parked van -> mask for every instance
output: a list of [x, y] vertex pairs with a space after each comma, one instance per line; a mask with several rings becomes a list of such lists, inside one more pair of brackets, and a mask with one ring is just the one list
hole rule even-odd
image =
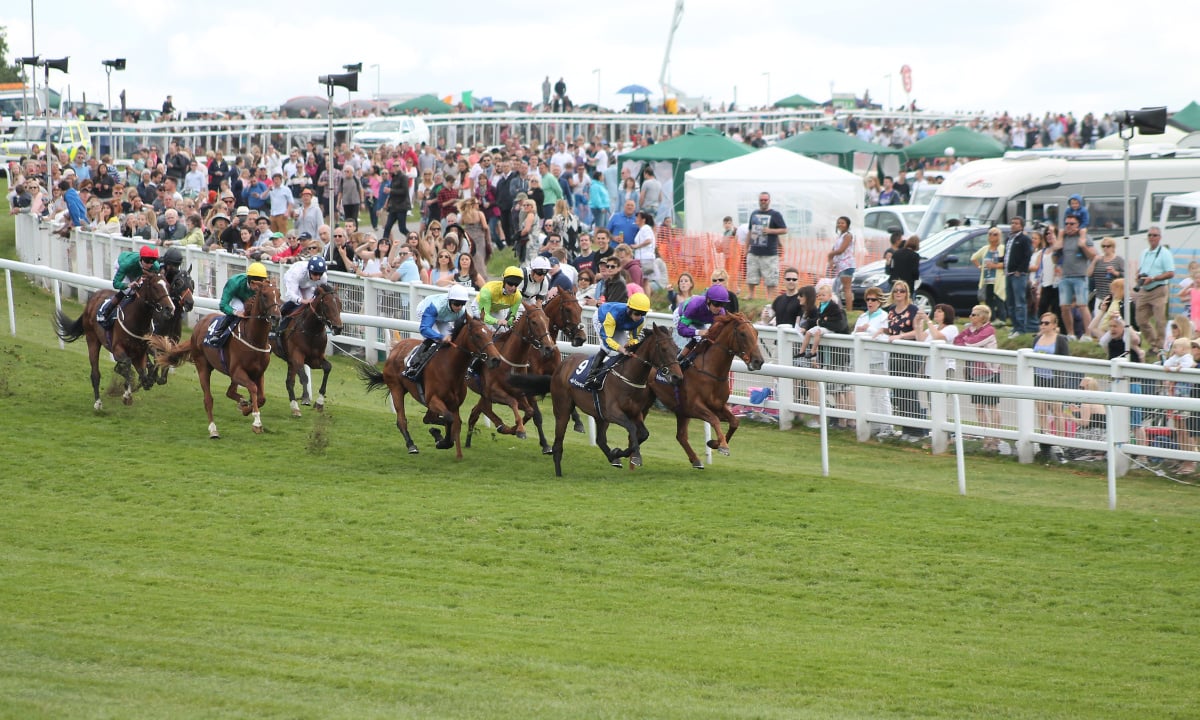
[[74, 160], [75, 154], [81, 149], [92, 152], [91, 136], [87, 128], [81, 121], [51, 119], [47, 128], [47, 122], [43, 117], [36, 120], [31, 118], [28, 124], [18, 123], [9, 139], [0, 144], [0, 160], [7, 162], [28, 155], [33, 144], [44, 150], [46, 146], [48, 128], [51, 144], [57, 151], [66, 151], [70, 159]]
[[[1022, 216], [1030, 226], [1040, 222], [1053, 222], [1060, 228], [1070, 195], [1080, 195], [1090, 215], [1088, 231], [1091, 237], [1123, 235], [1124, 164], [1121, 152], [1079, 150], [1054, 152], [1038, 151], [1009, 152], [1004, 158], [972, 161], [950, 174], [939, 188], [917, 232], [923, 238], [943, 229], [951, 218], [972, 226], [1007, 225], [1009, 217]], [[1146, 246], [1145, 232], [1158, 218], [1168, 197], [1200, 190], [1200, 152], [1189, 150], [1153, 146], [1134, 149], [1129, 164], [1131, 212], [1131, 256], [1136, 258]]]
[[354, 142], [367, 150], [372, 150], [386, 144], [396, 147], [405, 142], [417, 147], [429, 142], [430, 132], [424, 120], [418, 117], [402, 116], [394, 116], [370, 120], [360, 129], [354, 133]]

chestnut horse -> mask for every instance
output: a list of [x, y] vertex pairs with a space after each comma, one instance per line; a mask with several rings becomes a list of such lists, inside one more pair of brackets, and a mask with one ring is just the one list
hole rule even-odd
[[[171, 298], [175, 306], [175, 312], [163, 322], [155, 322], [153, 334], [165, 337], [177, 343], [181, 339], [183, 320], [184, 316], [194, 308], [194, 293], [195, 283], [191, 275], [191, 267], [186, 270], [179, 268], [168, 283]], [[168, 372], [161, 369], [156, 361], [150, 364], [149, 372], [156, 380], [158, 385], [165, 385], [169, 376]]]
[[[561, 334], [567, 336], [573, 347], [579, 347], [587, 343], [587, 333], [582, 321], [582, 308], [574, 293], [560, 290], [544, 303], [543, 308], [549, 321], [551, 337], [557, 340]], [[553, 356], [545, 359], [534, 358], [529, 371], [533, 374], [553, 374], [561, 360], [561, 356]], [[585, 429], [577, 410], [573, 409], [571, 415], [574, 432], [584, 433]], [[543, 453], [548, 454], [552, 451], [543, 441]], [[536, 408], [536, 401], [530, 403]], [[542, 426], [538, 424], [539, 431]]]
[[[509, 381], [516, 387], [538, 394], [550, 393], [553, 399], [556, 424], [555, 438], [552, 450], [556, 475], [560, 477], [564, 437], [571, 412], [576, 406], [597, 420], [596, 442], [612, 466], [621, 467], [621, 458], [630, 457], [630, 468], [642, 465], [640, 446], [650, 435], [644, 424], [644, 411], [651, 401], [651, 391], [647, 385], [653, 371], [659, 371], [677, 381], [682, 379], [677, 357], [678, 349], [669, 328], [656, 326], [633, 348], [629, 355], [622, 357], [608, 372], [600, 391], [593, 393], [578, 386], [586, 378], [584, 362], [589, 356], [577, 355], [565, 359], [552, 376], [513, 376]], [[610, 448], [607, 443], [607, 429], [612, 422], [626, 429], [629, 439], [629, 449]]]
[[[707, 446], [729, 456], [728, 440], [732, 438], [739, 425], [739, 420], [726, 405], [730, 394], [729, 373], [734, 356], [741, 358], [752, 372], [761, 369], [764, 361], [759, 345], [757, 332], [752, 323], [741, 313], [727, 314], [716, 317], [692, 355], [693, 361], [683, 373], [683, 383], [673, 385], [656, 378], [650, 383], [653, 393], [646, 407], [647, 411], [655, 397], [677, 416], [677, 440], [686, 452], [693, 468], [703, 470], [704, 466], [690, 445], [688, 438], [688, 426], [692, 418], [700, 419], [712, 426], [716, 436]], [[728, 422], [728, 432], [722, 432], [721, 420]]]
[[328, 341], [327, 327], [334, 335], [340, 334], [342, 329], [341, 311], [342, 304], [335, 288], [327, 283], [317, 286], [312, 302], [303, 304], [290, 316], [290, 321], [280, 335], [273, 349], [276, 355], [288, 363], [286, 386], [288, 390], [291, 412], [294, 417], [301, 417], [300, 405], [295, 396], [295, 382], [298, 376], [303, 390], [301, 401], [306, 403], [309, 398], [308, 379], [305, 367], [323, 370], [323, 377], [314, 405], [314, 410], [323, 411], [328, 378], [333, 365], [325, 358]]
[[[495, 334], [495, 344], [502, 361], [496, 369], [482, 368], [478, 376], [468, 376], [468, 386], [480, 396], [468, 419], [466, 447], [471, 447], [472, 434], [480, 415], [486, 415], [495, 425], [498, 433], [515, 435], [519, 439], [526, 439], [525, 414], [532, 416], [544, 452], [548, 454], [551, 449], [544, 435], [541, 412], [535, 400], [510, 385], [507, 380], [513, 373], [525, 373], [536, 359], [557, 364], [559, 353], [550, 333], [546, 316], [541, 308], [532, 303], [523, 303], [522, 313], [507, 332]], [[510, 408], [514, 416], [514, 427], [506, 427], [492, 408], [493, 403], [500, 403]]]
[[[271, 360], [270, 333], [280, 319], [280, 295], [277, 287], [271, 281], [264, 281], [244, 306], [245, 317], [241, 318], [223, 348], [214, 348], [204, 343], [210, 325], [222, 316], [217, 312], [200, 319], [187, 343], [177, 344], [165, 338], [153, 338], [152, 343], [158, 352], [157, 362], [162, 369], [177, 366], [187, 359], [195, 364], [203, 394], [210, 438], [220, 438], [213, 416], [213, 399], [211, 391], [211, 376], [214, 369], [229, 376], [230, 384], [225, 395], [238, 403], [243, 416], [253, 415], [252, 429], [257, 435], [263, 432], [260, 411], [266, 401], [264, 376]], [[246, 388], [248, 399], [244, 398], [238, 391], [239, 386]]]
[[102, 348], [111, 352], [116, 361], [115, 371], [125, 379], [123, 402], [127, 405], [132, 404], [132, 394], [134, 390], [134, 369], [142, 389], [150, 389], [155, 382], [153, 374], [147, 371], [148, 343], [155, 320], [164, 321], [174, 315], [175, 307], [170, 297], [169, 289], [161, 274], [152, 271], [145, 273], [133, 283], [134, 294], [128, 303], [118, 309], [111, 330], [107, 330], [97, 322], [97, 312], [104, 301], [118, 294], [113, 290], [105, 290], [95, 293], [86, 304], [82, 315], [74, 322], [60, 310], [55, 311], [54, 324], [57, 336], [65, 342], [72, 342], [84, 336], [87, 340], [94, 400], [94, 409], [98, 411], [103, 408], [99, 387], [100, 381], [99, 357]]
[[440, 428], [429, 428], [439, 450], [455, 447], [458, 459], [462, 459], [460, 407], [466, 396], [466, 368], [472, 359], [481, 359], [494, 369], [501, 361], [493, 340], [491, 330], [479, 319], [466, 316], [456, 326], [450, 341], [443, 342], [428, 362], [417, 381], [404, 378], [407, 356], [424, 341], [420, 338], [401, 339], [390, 351], [382, 371], [370, 365], [362, 365], [358, 372], [368, 392], [384, 387], [388, 388], [392, 404], [397, 416], [396, 425], [403, 435], [409, 454], [420, 452], [409, 434], [404, 402], [406, 394], [411, 394], [428, 409], [424, 417], [425, 424], [443, 426], [446, 434]]

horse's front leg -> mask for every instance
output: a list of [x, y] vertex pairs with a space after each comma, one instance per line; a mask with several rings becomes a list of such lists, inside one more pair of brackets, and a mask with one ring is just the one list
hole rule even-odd
[[292, 416], [298, 418], [302, 416], [299, 404], [295, 395], [295, 383], [297, 376], [297, 368], [293, 361], [289, 358], [287, 372], [285, 381], [285, 385], [289, 396], [289, 404]]
[[[717, 438], [710, 440], [708, 444], [712, 449], [716, 449], [724, 455], [729, 455], [728, 443], [740, 425], [740, 421], [732, 412], [725, 403], [711, 411], [711, 420], [706, 419], [715, 430]], [[726, 422], [728, 426], [728, 431], [722, 433], [720, 421]], [[714, 446], [714, 442], [719, 443]]]
[[325, 402], [325, 396], [328, 380], [332, 367], [332, 365], [328, 359], [321, 358], [320, 368], [323, 373], [322, 381], [317, 396], [313, 405], [314, 409], [319, 412], [324, 410]]
[[125, 382], [124, 391], [122, 397], [122, 402], [126, 405], [131, 405], [134, 381], [134, 371], [132, 363], [128, 358], [123, 358], [117, 361], [115, 368], [115, 372], [123, 378]]

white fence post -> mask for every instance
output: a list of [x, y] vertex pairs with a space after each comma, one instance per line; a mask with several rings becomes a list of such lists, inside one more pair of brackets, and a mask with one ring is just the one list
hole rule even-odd
[[[929, 415], [931, 423], [930, 435], [931, 441], [931, 451], [935, 454], [944, 454], [947, 449], [947, 434], [946, 430], [947, 416], [946, 408], [947, 402], [947, 395], [930, 392], [928, 398]], [[932, 343], [929, 348], [930, 352], [926, 367], [926, 373], [931, 379], [944, 380], [946, 375], [945, 370], [945, 359], [943, 355], [944, 343]]]
[[[1038, 429], [1034, 401], [1030, 399], [1018, 399], [1016, 403], [1016, 425], [1018, 437], [1014, 447], [1020, 463], [1029, 463], [1033, 462], [1035, 451], [1029, 436]], [[1016, 383], [1027, 387], [1033, 387], [1033, 369], [1029, 362], [1032, 351], [1028, 349], [1017, 350]]]

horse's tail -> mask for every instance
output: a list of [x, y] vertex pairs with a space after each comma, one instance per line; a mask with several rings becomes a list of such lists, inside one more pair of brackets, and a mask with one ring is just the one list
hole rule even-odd
[[148, 342], [155, 355], [155, 364], [161, 368], [177, 367], [186, 359], [190, 358], [192, 350], [191, 343], [177, 344], [165, 337], [156, 335], [151, 337]]
[[364, 365], [359, 366], [358, 372], [360, 379], [362, 379], [366, 385], [366, 392], [370, 392], [387, 386], [383, 373], [373, 365]]
[[76, 341], [85, 334], [83, 319], [83, 314], [76, 320], [72, 321], [62, 310], [56, 310], [53, 322], [56, 334], [62, 341], [68, 343]]
[[527, 394], [534, 395], [544, 395], [550, 392], [552, 375], [541, 375], [515, 374], [509, 376], [506, 380], [511, 386]]

